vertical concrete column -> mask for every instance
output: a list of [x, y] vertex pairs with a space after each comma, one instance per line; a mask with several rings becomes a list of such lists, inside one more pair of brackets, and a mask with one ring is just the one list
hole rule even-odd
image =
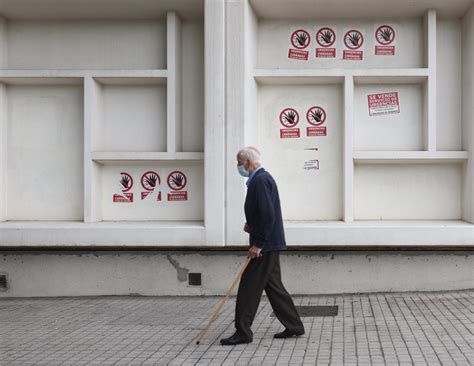
[[0, 16], [0, 68], [5, 69], [8, 67], [8, 45], [7, 41], [8, 29], [8, 20]]
[[245, 92], [246, 50], [245, 36], [246, 32], [244, 14], [247, 0], [228, 0], [226, 4], [226, 42], [228, 46], [226, 50], [226, 128], [227, 134], [226, 139], [227, 143], [226, 196], [226, 234], [227, 244], [244, 244], [246, 239], [242, 230], [244, 219], [242, 206], [245, 193], [245, 184], [239, 177], [236, 170], [235, 154], [245, 143], [245, 131], [244, 127], [245, 113]]
[[343, 218], [345, 222], [350, 222], [354, 221], [353, 189], [354, 183], [354, 173], [353, 150], [353, 130], [354, 108], [354, 80], [352, 76], [345, 76], [344, 83], [344, 128], [343, 165], [344, 173], [343, 175], [344, 179], [343, 183], [344, 191], [344, 209]]
[[437, 28], [436, 21], [436, 10], [427, 10], [424, 20], [425, 51], [424, 55], [425, 59], [425, 65], [428, 69], [428, 79], [425, 85], [424, 116], [424, 149], [430, 151], [436, 151], [436, 133], [437, 129], [436, 102], [436, 98], [437, 94], [436, 89], [436, 73], [437, 63], [436, 59], [437, 55], [436, 46], [436, 34]]
[[[0, 86], [0, 221], [6, 221], [6, 198], [7, 182], [6, 178], [7, 162], [7, 103], [6, 86], [2, 83]], [[7, 20], [0, 16], [0, 68], [7, 68]]]
[[168, 74], [167, 85], [167, 151], [171, 153], [178, 152], [182, 150], [182, 61], [182, 32], [181, 21], [176, 12], [172, 11], [167, 13], [167, 70]]
[[7, 173], [7, 101], [6, 86], [4, 83], [0, 83], [0, 222], [7, 220], [7, 210], [6, 206], [7, 190], [7, 181], [6, 177]]
[[225, 140], [225, 45], [226, 38], [225, 13], [226, 4], [224, 0], [205, 0], [205, 29], [204, 33], [205, 41], [204, 61], [205, 65], [205, 150], [204, 170], [205, 194], [205, 211], [206, 245], [225, 245], [225, 183], [226, 163]]
[[91, 76], [84, 77], [84, 222], [89, 223], [101, 220], [101, 206], [100, 165], [92, 160], [92, 152], [97, 149], [98, 143], [97, 139], [102, 135], [99, 131], [100, 127], [100, 120], [102, 111], [101, 106], [101, 88], [98, 82]]
[[462, 94], [463, 98], [462, 103], [462, 148], [470, 153], [468, 159], [464, 164], [463, 184], [462, 215], [463, 220], [474, 223], [474, 6], [471, 6], [467, 13], [463, 16], [462, 27], [463, 40], [462, 47], [463, 52], [462, 57]]

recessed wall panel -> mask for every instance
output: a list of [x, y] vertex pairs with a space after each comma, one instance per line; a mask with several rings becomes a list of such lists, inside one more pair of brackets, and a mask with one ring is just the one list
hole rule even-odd
[[153, 221], [159, 220], [170, 221], [202, 221], [204, 217], [204, 207], [203, 186], [204, 182], [202, 162], [183, 162], [175, 161], [150, 163], [146, 162], [122, 163], [109, 163], [101, 166], [102, 217], [104, 221]]
[[[342, 85], [261, 85], [258, 89], [258, 114], [252, 119], [245, 121], [247, 133], [262, 152], [264, 165], [274, 177], [278, 185], [282, 206], [284, 220], [292, 221], [340, 220], [342, 216], [342, 139], [343, 135], [342, 124]], [[325, 121], [317, 127], [308, 122], [309, 111], [315, 111], [314, 106], [320, 106], [326, 113]], [[298, 123], [293, 127], [285, 127], [280, 120], [282, 112], [289, 117], [292, 109], [299, 115]], [[296, 128], [300, 137], [280, 137], [291, 135]], [[236, 171], [236, 176], [229, 179], [240, 179]], [[323, 134], [324, 127], [326, 136], [316, 134]]]
[[[377, 19], [364, 20], [358, 19], [320, 19], [312, 21], [304, 20], [287, 20], [259, 19], [257, 36], [257, 68], [307, 69], [324, 68], [413, 68], [426, 67], [423, 63], [423, 27], [421, 18], [389, 19], [381, 17]], [[377, 41], [376, 36], [377, 29], [387, 24], [393, 31], [387, 42], [387, 47], [395, 47], [383, 50], [394, 54], [388, 55], [376, 54], [376, 46], [385, 46]], [[355, 29], [359, 35], [355, 47], [347, 40], [346, 35], [352, 34]], [[294, 31], [305, 31], [304, 39], [299, 38], [292, 42]], [[318, 43], [324, 35], [329, 30], [333, 34], [327, 43]], [[344, 56], [344, 50], [363, 52], [354, 54], [350, 57]], [[290, 49], [298, 51], [290, 57]], [[321, 29], [323, 36], [316, 36]], [[352, 58], [356, 54], [356, 59]]]
[[30, 85], [11, 85], [7, 87], [8, 108], [7, 139], [7, 220], [83, 220], [83, 214], [83, 86], [51, 85], [36, 86]]
[[375, 85], [356, 84], [355, 88], [354, 103], [354, 150], [423, 150], [423, 103], [424, 99], [423, 84], [379, 84]]
[[166, 151], [167, 138], [166, 105], [166, 85], [115, 85], [107, 84], [102, 86], [101, 100], [102, 116], [100, 134], [97, 139], [100, 143], [99, 150], [108, 151], [153, 151], [162, 152]]
[[461, 216], [461, 190], [462, 168], [461, 164], [356, 164], [354, 179], [354, 208], [356, 220], [443, 220], [448, 219], [459, 220]]
[[14, 21], [8, 21], [7, 41], [8, 55], [7, 68], [12, 69], [166, 69], [166, 23], [162, 21], [113, 21], [109, 20], [59, 21]]

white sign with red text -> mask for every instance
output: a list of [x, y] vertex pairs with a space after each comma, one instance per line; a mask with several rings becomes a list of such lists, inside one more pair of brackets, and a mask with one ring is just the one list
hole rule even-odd
[[372, 116], [384, 115], [391, 114], [400, 113], [400, 107], [399, 96], [398, 92], [390, 92], [386, 93], [381, 93], [368, 95], [368, 99], [369, 115]]

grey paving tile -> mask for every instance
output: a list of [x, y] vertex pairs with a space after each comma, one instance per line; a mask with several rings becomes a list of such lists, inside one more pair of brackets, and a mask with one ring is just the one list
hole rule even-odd
[[201, 346], [195, 346], [195, 337], [205, 325], [220, 298], [126, 297], [24, 298], [0, 299], [0, 365], [241, 365], [271, 365], [280, 364], [303, 365], [340, 365], [377, 365], [381, 364], [440, 365], [451, 364], [468, 365], [474, 357], [472, 337], [474, 290], [445, 292], [368, 294], [294, 297], [298, 305], [336, 304], [341, 308], [337, 317], [304, 318], [306, 333], [304, 337], [284, 340], [273, 340], [273, 334], [283, 329], [276, 319], [269, 316], [272, 311], [270, 303], [263, 299], [253, 326], [255, 339], [252, 344], [229, 347], [221, 347], [218, 339], [233, 333], [233, 322], [235, 299], [231, 299], [220, 314]]

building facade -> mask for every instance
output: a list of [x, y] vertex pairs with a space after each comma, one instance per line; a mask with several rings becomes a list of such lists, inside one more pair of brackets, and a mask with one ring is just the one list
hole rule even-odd
[[245, 144], [260, 148], [264, 163], [279, 185], [289, 251], [282, 260], [288, 287], [295, 293], [330, 293], [368, 291], [457, 289], [474, 287], [474, 40], [474, 7], [471, 0], [363, 1], [334, 0], [329, 8], [324, 1], [244, 0], [119, 0], [112, 6], [106, 0], [52, 0], [32, 3], [26, 0], [6, 0], [0, 7], [0, 274], [0, 297], [117, 294], [167, 295], [219, 294], [224, 291], [244, 260], [248, 238], [243, 231], [245, 183], [236, 171], [235, 153]]

